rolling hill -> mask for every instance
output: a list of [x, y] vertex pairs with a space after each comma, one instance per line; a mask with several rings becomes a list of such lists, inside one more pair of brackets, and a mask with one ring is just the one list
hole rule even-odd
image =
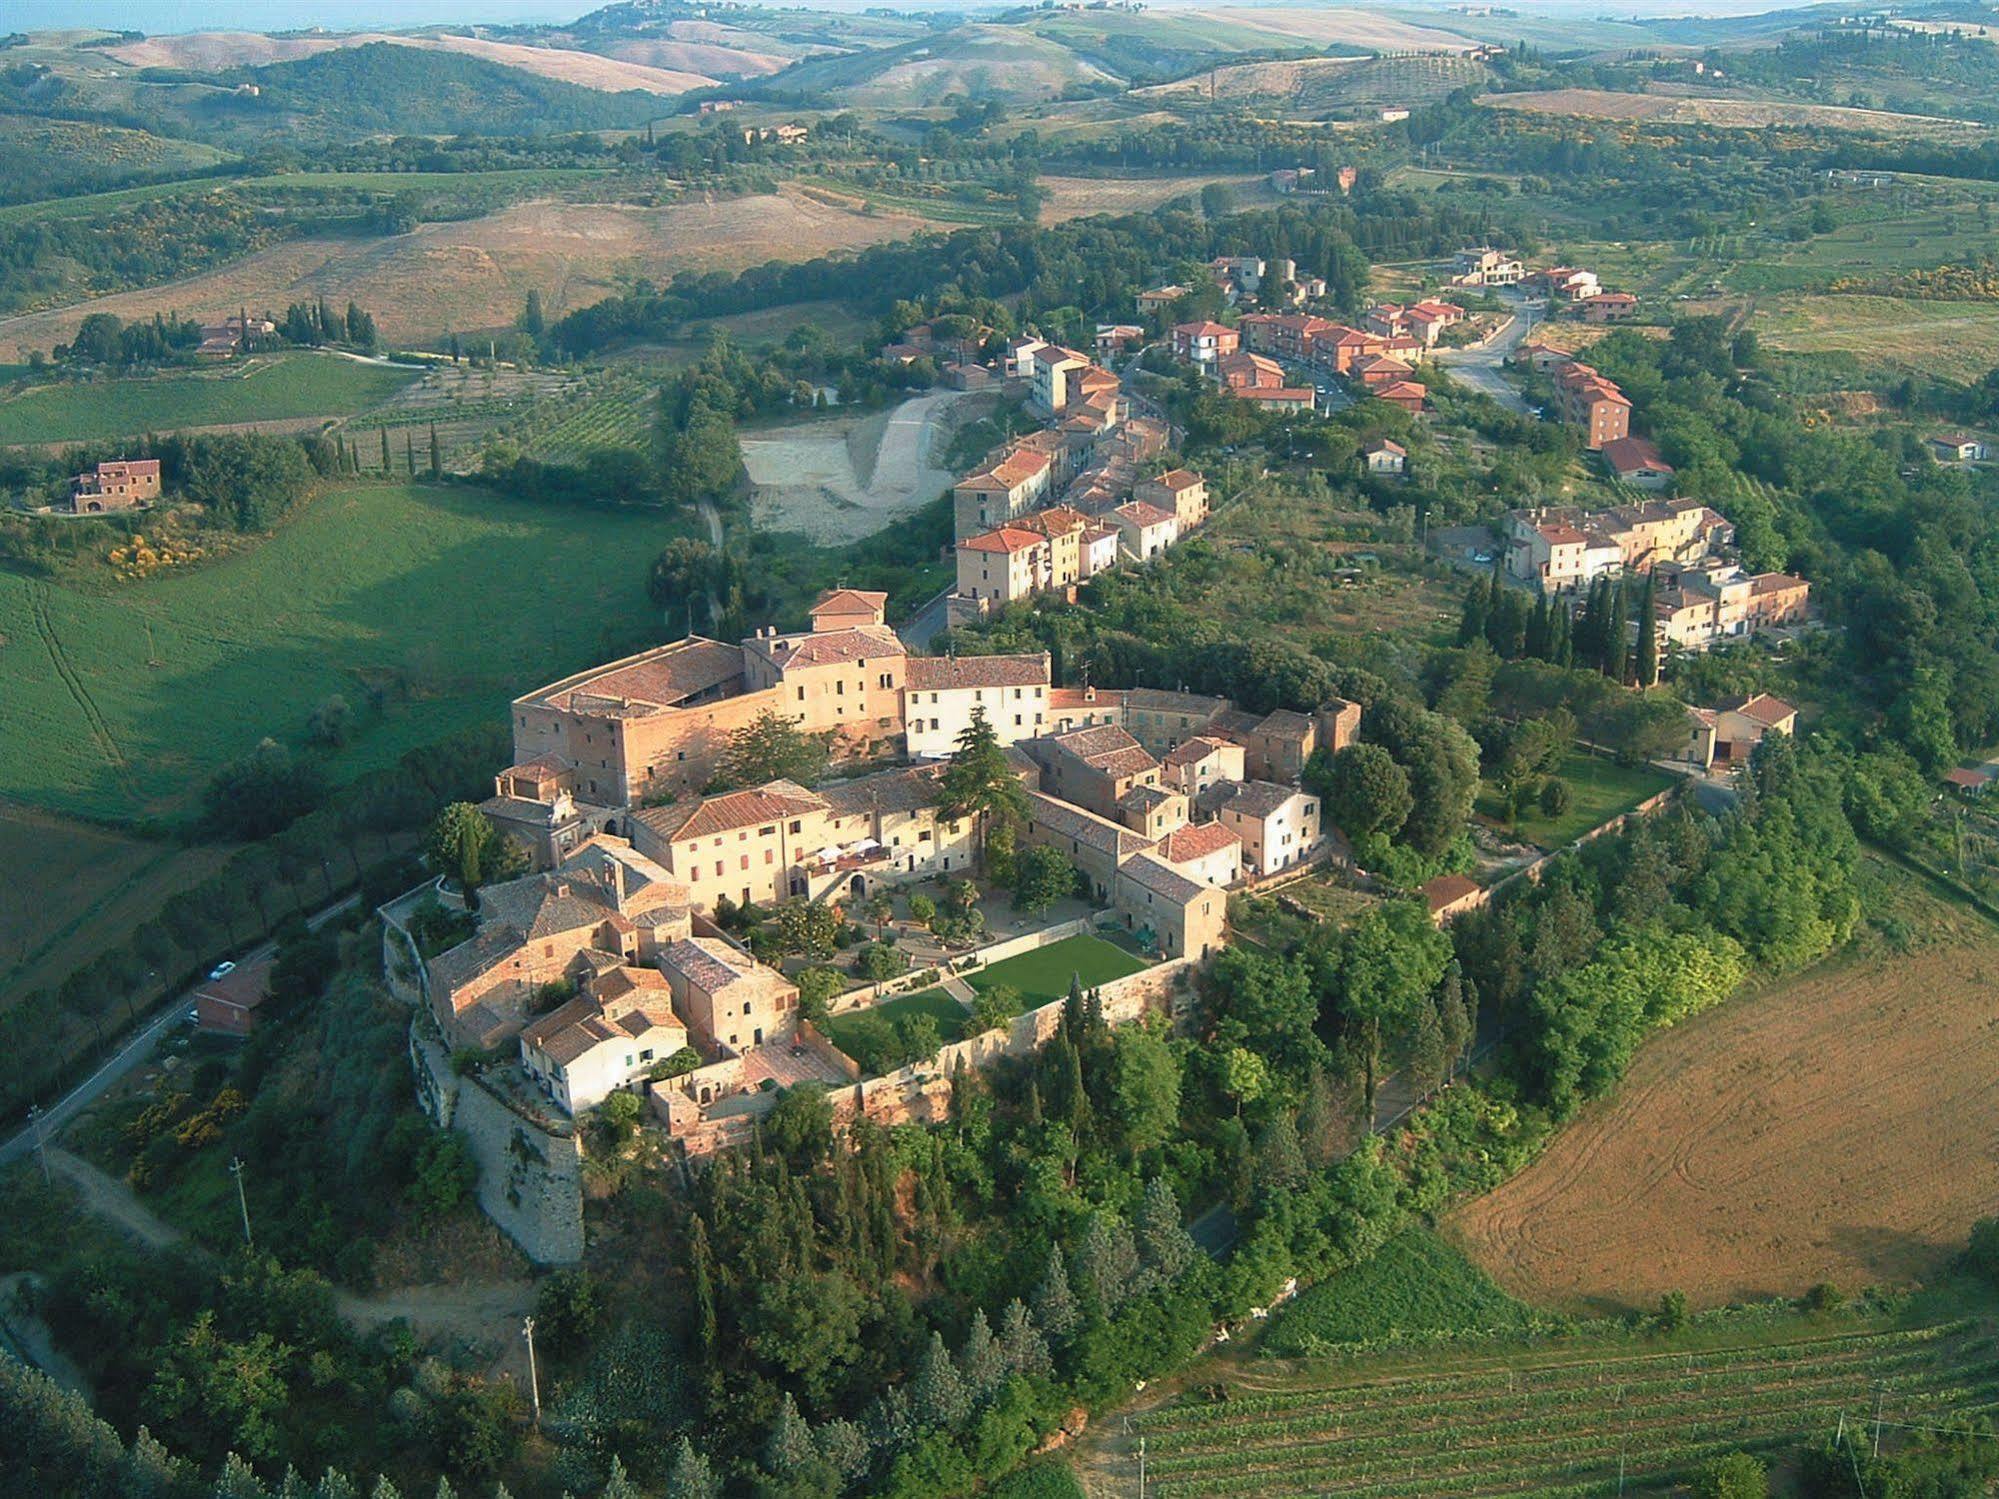
[[1427, 102], [1441, 98], [1458, 88], [1488, 82], [1493, 76], [1485, 64], [1457, 54], [1422, 54], [1399, 57], [1315, 58], [1220, 65], [1172, 83], [1135, 91], [1143, 99], [1213, 98], [1222, 101], [1265, 104], [1293, 115], [1308, 115], [1367, 104]]
[[1079, 87], [1120, 84], [1121, 80], [1059, 42], [1018, 26], [968, 24], [908, 43], [866, 52], [810, 59], [781, 74], [778, 83], [788, 92], [825, 95], [841, 104], [886, 107], [911, 107], [940, 104], [956, 96], [1024, 103], [1047, 101]]

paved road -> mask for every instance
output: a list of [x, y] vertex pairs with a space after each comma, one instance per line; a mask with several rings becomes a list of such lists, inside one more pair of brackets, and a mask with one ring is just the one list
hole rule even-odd
[[946, 589], [927, 603], [897, 629], [898, 636], [911, 651], [927, 651], [936, 635], [942, 632], [948, 623], [948, 599], [952, 590]]
[[1470, 387], [1490, 396], [1501, 405], [1518, 414], [1528, 415], [1527, 404], [1516, 389], [1501, 374], [1504, 362], [1541, 320], [1545, 310], [1543, 306], [1522, 301], [1517, 304], [1514, 316], [1485, 340], [1461, 349], [1438, 351], [1434, 356], [1435, 362]]
[[[160, 1012], [91, 1075], [45, 1112], [40, 1125], [45, 1138], [53, 1139], [67, 1123], [153, 1055], [162, 1039], [184, 1022], [193, 987], [169, 997]], [[0, 1144], [0, 1169], [33, 1151], [36, 1133], [32, 1124]], [[351, 895], [307, 919], [314, 930], [354, 904], [358, 897]], [[244, 963], [263, 960], [275, 954], [275, 944], [266, 942], [238, 961]]]

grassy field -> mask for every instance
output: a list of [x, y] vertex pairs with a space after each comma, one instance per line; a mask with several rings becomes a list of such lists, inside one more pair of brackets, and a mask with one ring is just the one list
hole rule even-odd
[[1345, 1345], [1397, 1341], [1432, 1333], [1527, 1331], [1536, 1319], [1532, 1309], [1503, 1291], [1459, 1250], [1426, 1228], [1411, 1228], [1367, 1260], [1308, 1289], [1279, 1315], [1259, 1344], [1264, 1352], [1284, 1358], [1326, 1353]]
[[298, 353], [259, 359], [221, 371], [33, 387], [0, 402], [0, 445], [87, 441], [204, 426], [349, 415], [387, 400], [420, 376], [416, 369], [367, 364], [338, 356]]
[[961, 1039], [968, 1017], [964, 1007], [941, 989], [929, 989], [907, 995], [899, 996], [872, 1007], [853, 1010], [829, 1018], [818, 1026], [821, 1032], [838, 1047], [847, 1052], [855, 1042], [855, 1022], [865, 1016], [875, 1016], [891, 1024], [913, 1015], [928, 1015], [937, 1021], [940, 1035], [946, 1044]]
[[1843, 1413], [1850, 1424], [1872, 1412], [1878, 1394], [1887, 1419], [1928, 1423], [1990, 1406], [1999, 1395], [1998, 1341], [1983, 1318], [1903, 1322], [1886, 1316], [1821, 1318], [1782, 1313], [1694, 1327], [1679, 1336], [1614, 1334], [1535, 1342], [1497, 1352], [1454, 1348], [1447, 1353], [1214, 1369], [1227, 1398], [1209, 1399], [1213, 1384], [1130, 1418], [1130, 1435], [1098, 1437], [1099, 1471], [1129, 1473], [1137, 1437], [1146, 1439], [1149, 1490], [1163, 1499], [1255, 1494], [1260, 1499], [1336, 1493], [1358, 1499], [1438, 1495], [1602, 1496], [1669, 1492], [1707, 1457], [1733, 1450], [1770, 1452], [1834, 1433]]
[[1030, 1007], [1060, 999], [1068, 995], [1072, 978], [1079, 977], [1086, 988], [1140, 971], [1148, 965], [1128, 952], [1094, 935], [1080, 934], [992, 964], [966, 976], [966, 982], [981, 993], [1003, 985], [1015, 988]]
[[[684, 524], [657, 514], [545, 509], [477, 489], [361, 486], [328, 490], [257, 547], [200, 569], [96, 592], [0, 573], [0, 797], [51, 809], [126, 816], [182, 812], [213, 770], [270, 735], [296, 743], [315, 704], [337, 692], [362, 711], [363, 730], [330, 767], [341, 775], [391, 762], [411, 747], [496, 716], [517, 691], [659, 637], [659, 626], [643, 592], [649, 560]], [[550, 608], [554, 580], [561, 579], [561, 608]]]
[[[1550, 818], [1537, 805], [1522, 813], [1513, 830], [1519, 838], [1546, 849], [1560, 848], [1671, 785], [1674, 777], [1650, 767], [1625, 767], [1605, 758], [1577, 750], [1570, 753], [1560, 769], [1560, 777], [1571, 789], [1571, 803], [1561, 815]], [[1482, 788], [1475, 811], [1499, 823], [1504, 818], [1497, 791], [1489, 783]]]

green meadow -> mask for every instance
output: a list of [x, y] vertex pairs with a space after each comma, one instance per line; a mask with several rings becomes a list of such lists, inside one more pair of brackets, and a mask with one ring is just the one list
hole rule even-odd
[[173, 816], [188, 810], [213, 771], [269, 735], [299, 745], [309, 713], [328, 695], [341, 694], [360, 714], [360, 731], [329, 766], [336, 778], [377, 767], [463, 727], [500, 720], [513, 694], [661, 636], [644, 590], [651, 558], [685, 526], [668, 516], [538, 506], [474, 488], [419, 486], [335, 486], [309, 502], [275, 534], [232, 556], [140, 583], [83, 587], [0, 572], [0, 797], [65, 812], [111, 817]]

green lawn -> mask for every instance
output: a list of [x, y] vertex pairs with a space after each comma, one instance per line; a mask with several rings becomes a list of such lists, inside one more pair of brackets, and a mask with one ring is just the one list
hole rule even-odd
[[1387, 1243], [1373, 1257], [1307, 1289], [1271, 1326], [1262, 1341], [1262, 1350], [1279, 1358], [1322, 1354], [1344, 1344], [1398, 1340], [1425, 1334], [1525, 1330], [1534, 1322], [1534, 1310], [1506, 1293], [1453, 1246], [1426, 1228], [1413, 1228]]
[[[1674, 777], [1648, 766], [1628, 767], [1579, 750], [1572, 752], [1561, 767], [1560, 776], [1569, 786], [1572, 798], [1566, 811], [1553, 819], [1545, 816], [1536, 805], [1523, 812], [1513, 831], [1523, 840], [1546, 849], [1558, 849], [1673, 784]], [[1502, 808], [1496, 789], [1488, 783], [1482, 787], [1475, 809], [1481, 814], [1503, 824]]]
[[478, 722], [502, 722], [508, 700], [523, 689], [661, 638], [658, 615], [644, 596], [648, 561], [687, 526], [667, 516], [541, 507], [469, 487], [333, 487], [308, 503], [273, 536], [213, 564], [139, 583], [90, 589], [0, 574], [0, 797], [86, 815], [172, 814], [185, 808], [214, 770], [269, 735], [297, 744], [313, 706], [337, 692], [361, 710], [374, 686], [385, 698], [331, 767], [337, 777], [390, 763], [407, 750]]
[[381, 403], [420, 377], [421, 370], [364, 363], [333, 355], [301, 353], [252, 362], [220, 371], [37, 386], [0, 401], [0, 445], [94, 440], [210, 425], [347, 415]]
[[850, 1011], [827, 1019], [817, 1027], [837, 1047], [851, 1055], [850, 1045], [854, 1042], [854, 1023], [865, 1016], [875, 1016], [892, 1025], [905, 1017], [917, 1014], [927, 1014], [937, 1021], [942, 1040], [948, 1044], [961, 1038], [969, 1017], [961, 1004], [941, 989], [933, 988], [894, 998], [875, 1006]]
[[1100, 937], [1086, 934], [1072, 936], [1036, 950], [997, 962], [965, 976], [967, 983], [980, 993], [1005, 984], [1018, 990], [1029, 1008], [1066, 997], [1073, 978], [1079, 976], [1086, 988], [1141, 971], [1147, 963]]

